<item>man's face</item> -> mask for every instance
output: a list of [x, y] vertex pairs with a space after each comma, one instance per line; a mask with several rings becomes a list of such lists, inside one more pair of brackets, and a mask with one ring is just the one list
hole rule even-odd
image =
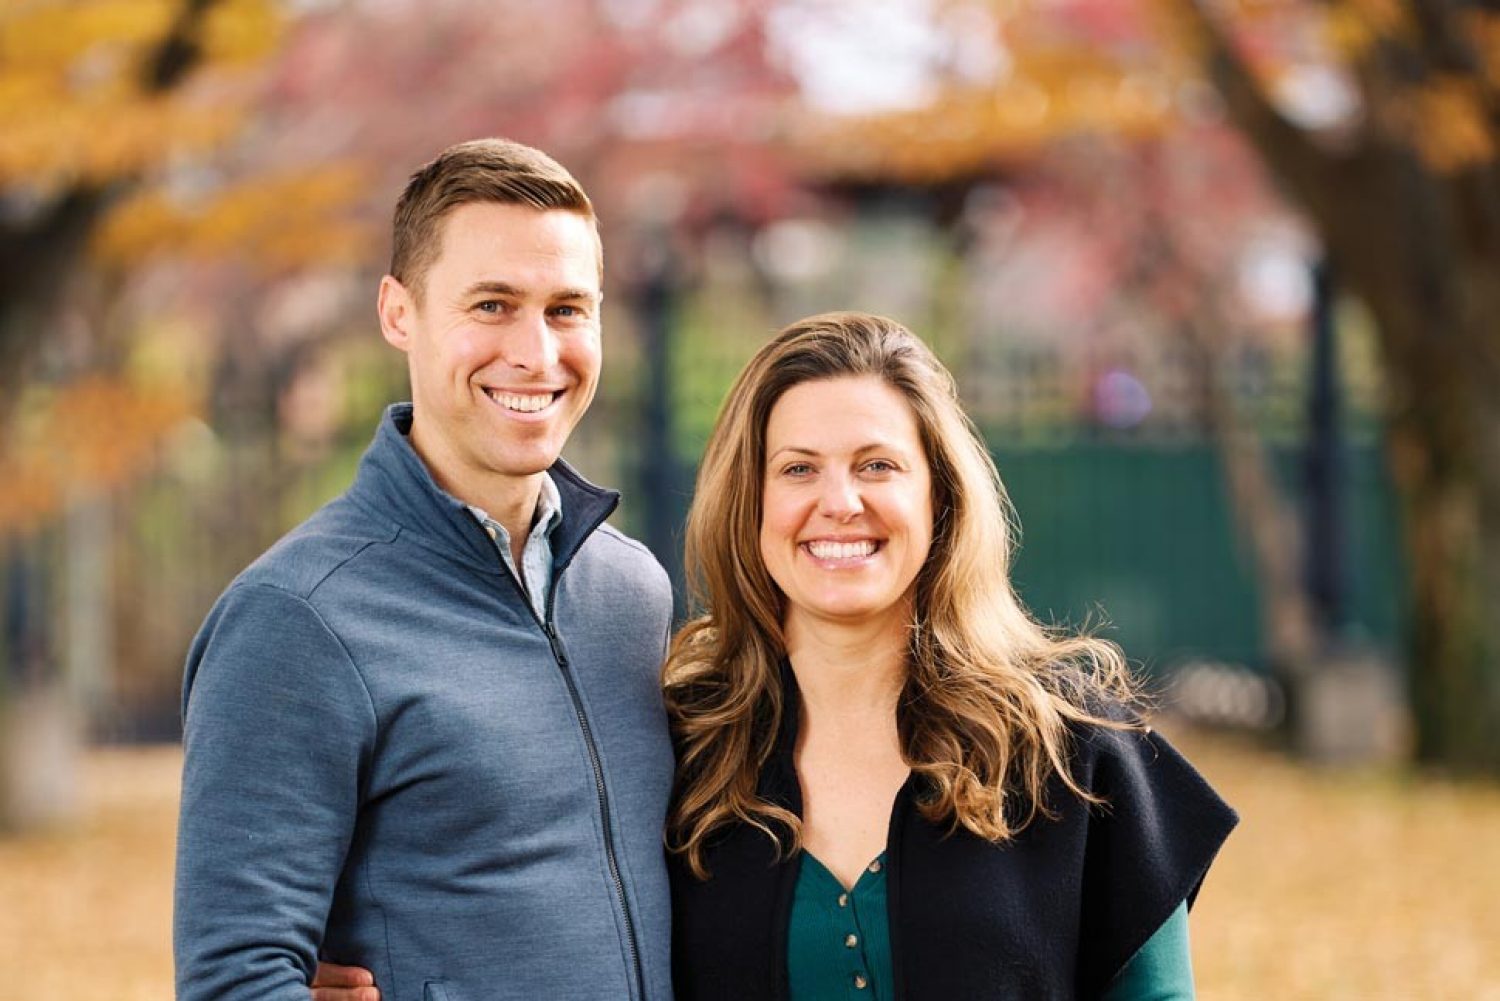
[[576, 212], [492, 203], [470, 203], [451, 211], [442, 224], [440, 255], [426, 273], [421, 302], [389, 275], [381, 286], [380, 311], [385, 338], [408, 355], [414, 408], [412, 443], [445, 490], [470, 503], [480, 503], [511, 480], [529, 477], [551, 467], [596, 391], [601, 361], [599, 310], [601, 297], [597, 232], [592, 221]]

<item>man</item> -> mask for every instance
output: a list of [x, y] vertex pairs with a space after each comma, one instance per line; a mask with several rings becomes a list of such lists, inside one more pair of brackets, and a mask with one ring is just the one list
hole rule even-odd
[[378, 308], [384, 338], [407, 355], [413, 403], [389, 408], [349, 490], [279, 542], [236, 580], [216, 604], [189, 652], [184, 690], [185, 754], [174, 929], [178, 998], [306, 1001], [318, 957], [371, 970], [385, 1001], [669, 998], [669, 907], [661, 837], [673, 766], [656, 679], [671, 621], [667, 576], [644, 548], [603, 523], [619, 496], [589, 484], [557, 456], [595, 392], [600, 368], [601, 248], [589, 198], [563, 168], [536, 149], [490, 139], [451, 147], [413, 176], [396, 207], [392, 272], [381, 281]]

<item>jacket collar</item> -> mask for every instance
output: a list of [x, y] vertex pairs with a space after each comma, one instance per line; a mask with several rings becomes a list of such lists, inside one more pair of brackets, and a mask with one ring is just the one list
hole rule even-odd
[[[372, 443], [362, 459], [350, 495], [355, 502], [388, 519], [426, 545], [489, 571], [497, 567], [493, 543], [464, 503], [440, 488], [408, 439], [414, 409], [410, 403], [396, 403], [386, 409]], [[586, 539], [612, 513], [619, 501], [620, 493], [591, 484], [560, 458], [549, 470], [562, 500], [563, 520], [552, 535], [554, 577], [567, 565]]]
[[762, 774], [759, 791], [762, 796], [780, 804], [801, 817], [803, 809], [800, 782], [796, 774], [794, 753], [800, 725], [801, 707], [800, 691], [788, 658], [783, 654], [779, 667], [781, 698], [781, 713], [771, 755]]

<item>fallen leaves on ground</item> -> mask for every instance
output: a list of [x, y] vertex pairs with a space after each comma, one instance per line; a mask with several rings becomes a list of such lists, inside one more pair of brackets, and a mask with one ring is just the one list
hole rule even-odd
[[[1328, 771], [1299, 764], [1244, 739], [1167, 726], [1174, 739], [1243, 817], [1206, 882], [1192, 917], [1193, 952], [1202, 1001], [1264, 1001], [1271, 998], [1365, 1001], [1449, 998], [1500, 1001], [1500, 952], [1493, 937], [1500, 924], [1500, 788], [1400, 773]], [[162, 1001], [171, 997], [170, 916], [172, 861], [180, 754], [174, 747], [90, 751], [84, 772], [87, 819], [72, 829], [0, 841], [0, 1001], [62, 996], [78, 1001]]]

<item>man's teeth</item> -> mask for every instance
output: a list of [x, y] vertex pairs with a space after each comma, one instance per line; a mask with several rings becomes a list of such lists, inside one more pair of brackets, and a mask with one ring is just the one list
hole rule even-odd
[[814, 557], [822, 559], [848, 559], [872, 555], [876, 549], [876, 542], [869, 540], [855, 542], [843, 542], [816, 541], [807, 543], [807, 548]]
[[507, 409], [522, 412], [535, 412], [543, 409], [553, 401], [553, 394], [518, 394], [487, 391], [488, 395], [499, 404]]

